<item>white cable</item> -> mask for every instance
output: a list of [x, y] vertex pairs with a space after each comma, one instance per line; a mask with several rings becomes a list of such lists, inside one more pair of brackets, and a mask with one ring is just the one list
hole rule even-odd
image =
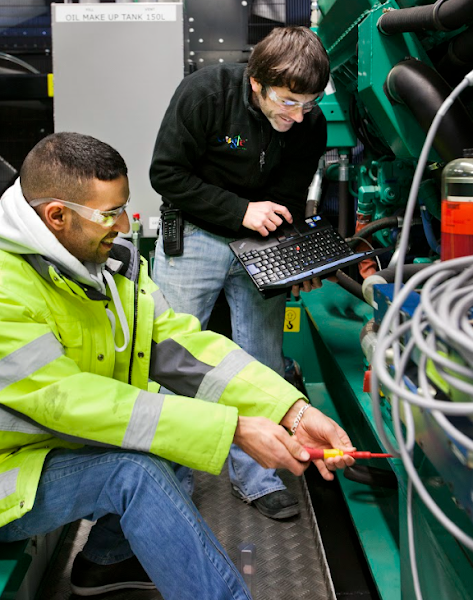
[[[372, 250], [374, 250], [374, 246], [367, 240], [364, 238], [360, 236], [354, 236], [350, 238], [350, 242], [351, 240], [355, 240], [357, 239], [364, 243]], [[382, 266], [380, 260], [378, 256], [373, 257], [377, 260], [378, 270], [382, 271]]]
[[412, 498], [413, 488], [412, 483], [409, 479], [407, 490], [407, 517], [408, 539], [409, 557], [415, 593], [417, 600], [423, 600], [420, 584], [417, 566], [415, 548], [412, 503]]
[[455, 427], [445, 416], [442, 412], [438, 411], [432, 411], [432, 415], [435, 419], [440, 427], [452, 438], [467, 449], [473, 452], [473, 440]]
[[121, 347], [117, 346], [115, 339], [116, 320], [114, 314], [110, 309], [106, 308], [106, 312], [110, 322], [114, 339], [115, 351], [121, 353], [127, 349], [130, 339], [130, 330], [116, 284], [111, 273], [104, 269], [103, 274], [105, 279], [108, 284], [123, 333], [124, 341]]
[[393, 333], [389, 333], [379, 330], [376, 351], [373, 357], [372, 366], [382, 384], [397, 396], [415, 405], [427, 410], [440, 410], [446, 414], [461, 416], [473, 414], [473, 402], [453, 403], [449, 401], [433, 400], [426, 398], [421, 394], [412, 392], [399, 384], [397, 380], [393, 379], [385, 360], [387, 350], [397, 343], [399, 338], [409, 330], [409, 321], [396, 328], [398, 329]]
[[[441, 401], [434, 398], [429, 376], [437, 375], [450, 387], [473, 398], [473, 326], [469, 312], [473, 304], [473, 257], [464, 257], [434, 264], [413, 276], [401, 289], [404, 262], [409, 242], [409, 234], [418, 193], [432, 144], [441, 121], [459, 94], [469, 85], [473, 85], [473, 71], [471, 71], [443, 103], [435, 116], [427, 134], [416, 168], [404, 216], [405, 220], [396, 254], [394, 290], [393, 299], [379, 328], [377, 345], [372, 362], [372, 386], [373, 414], [381, 442], [395, 456], [401, 456], [408, 478], [407, 506], [408, 516], [408, 538], [411, 568], [416, 599], [422, 600], [422, 596], [415, 557], [415, 544], [412, 517], [412, 486], [416, 489], [421, 500], [445, 529], [468, 548], [473, 549], [473, 539], [467, 535], [441, 511], [424, 486], [413, 463], [411, 455], [415, 433], [411, 405], [415, 405], [429, 411], [445, 435], [468, 450], [473, 450], [473, 440], [453, 425], [446, 415], [473, 416], [473, 402], [455, 402]], [[379, 388], [380, 383], [390, 392], [392, 419], [398, 449], [388, 439], [381, 412]], [[422, 285], [420, 301], [412, 316], [401, 323], [401, 310], [410, 294]], [[413, 359], [417, 364], [417, 392], [408, 389], [405, 373], [407, 365]], [[400, 413], [400, 402], [402, 402], [407, 440], [404, 439]], [[391, 357], [392, 367], [386, 364], [386, 356]]]
[[434, 118], [427, 134], [416, 168], [404, 216], [405, 222], [401, 234], [401, 239], [399, 247], [399, 255], [396, 267], [395, 284], [395, 295], [399, 290], [403, 279], [402, 274], [409, 237], [409, 233], [414, 210], [416, 206], [418, 193], [430, 150], [436, 133], [441, 121], [452, 105], [455, 100], [467, 86], [473, 85], [473, 71], [468, 74], [452, 92], [442, 104]]
[[400, 419], [393, 419], [393, 424], [403, 463], [409, 478], [421, 499], [434, 516], [443, 526], [448, 531], [469, 549], [473, 550], [473, 539], [468, 536], [452, 521], [443, 513], [427, 491], [421, 480], [404, 444]]
[[[392, 403], [393, 424], [396, 438], [403, 463], [409, 478], [421, 499], [434, 516], [443, 526], [448, 531], [468, 548], [473, 549], [473, 540], [468, 536], [452, 521], [441, 511], [426, 489], [421, 480], [413, 463], [408, 449], [403, 438], [403, 434], [399, 412], [399, 400], [394, 396]], [[404, 410], [411, 410], [405, 406]]]

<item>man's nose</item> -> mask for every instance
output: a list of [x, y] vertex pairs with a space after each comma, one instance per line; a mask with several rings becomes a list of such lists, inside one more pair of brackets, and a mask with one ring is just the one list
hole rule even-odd
[[295, 122], [300, 123], [303, 121], [304, 117], [304, 112], [303, 107], [299, 106], [297, 106], [292, 110], [291, 115], [292, 118]]
[[121, 233], [126, 234], [129, 232], [130, 228], [130, 222], [126, 211], [124, 211], [119, 217], [113, 226], [112, 229]]

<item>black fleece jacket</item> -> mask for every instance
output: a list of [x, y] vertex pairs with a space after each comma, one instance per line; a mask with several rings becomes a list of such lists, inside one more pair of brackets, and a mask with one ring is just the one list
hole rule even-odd
[[326, 120], [318, 106], [306, 115], [302, 123], [295, 123], [288, 132], [281, 133], [274, 130], [265, 115], [250, 104], [251, 86], [243, 64], [222, 64], [201, 69], [183, 79], [173, 96], [162, 122], [155, 145], [150, 172], [151, 185], [163, 197], [163, 207], [169, 204], [182, 209], [185, 219], [208, 231], [227, 237], [236, 238], [250, 234], [248, 230], [241, 225], [249, 202], [269, 200], [287, 206], [293, 215], [303, 215], [308, 189], [326, 145]]

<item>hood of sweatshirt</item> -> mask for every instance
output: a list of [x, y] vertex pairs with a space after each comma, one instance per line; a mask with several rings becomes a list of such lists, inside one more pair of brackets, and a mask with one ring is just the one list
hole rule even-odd
[[19, 177], [12, 186], [6, 190], [0, 200], [0, 249], [16, 254], [36, 254], [42, 256], [55, 265], [63, 272], [76, 281], [91, 287], [105, 294], [105, 284], [103, 274], [105, 264], [82, 263], [69, 252], [46, 226], [36, 212], [28, 203], [23, 195]]
[[[0, 249], [14, 254], [31, 255], [38, 255], [54, 265], [65, 275], [83, 285], [94, 288], [102, 294], [106, 295], [106, 282], [109, 287], [119, 318], [125, 338], [125, 344], [116, 350], [120, 352], [125, 350], [130, 338], [129, 329], [114, 279], [111, 273], [105, 270], [106, 263], [100, 264], [88, 262], [82, 263], [67, 250], [47, 227], [36, 212], [28, 203], [23, 195], [19, 177], [12, 186], [6, 190], [0, 199]], [[115, 334], [115, 318], [112, 312], [107, 308], [107, 315], [111, 324], [113, 334]]]

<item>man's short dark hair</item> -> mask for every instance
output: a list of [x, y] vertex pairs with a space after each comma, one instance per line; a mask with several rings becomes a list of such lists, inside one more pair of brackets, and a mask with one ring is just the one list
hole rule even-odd
[[287, 87], [291, 92], [299, 94], [315, 94], [323, 91], [328, 83], [330, 72], [330, 65], [327, 53], [320, 39], [311, 29], [301, 26], [276, 27], [262, 40], [255, 46], [249, 60], [247, 68], [247, 75], [252, 77], [265, 88], [268, 86]]
[[111, 181], [123, 176], [127, 176], [127, 168], [123, 158], [116, 150], [109, 145], [91, 136], [72, 132], [62, 132], [49, 135], [36, 144], [26, 157], [20, 171], [20, 181], [25, 198], [30, 201], [36, 198], [52, 197], [81, 203], [85, 200], [87, 187], [91, 180], [95, 178], [104, 181]]

